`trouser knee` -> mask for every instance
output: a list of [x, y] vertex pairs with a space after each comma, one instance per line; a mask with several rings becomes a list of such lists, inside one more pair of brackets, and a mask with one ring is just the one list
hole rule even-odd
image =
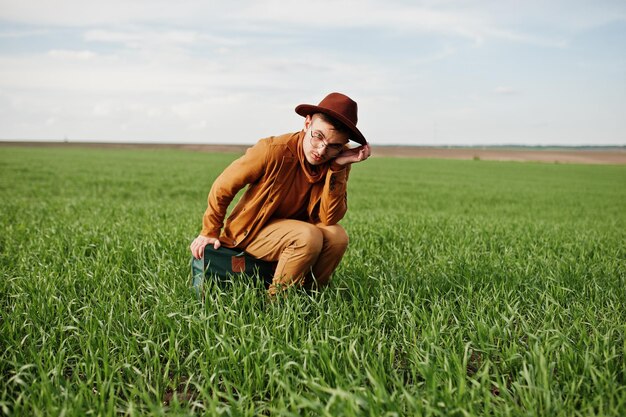
[[347, 248], [349, 243], [349, 239], [348, 235], [342, 226], [337, 224], [330, 226], [324, 226], [324, 238], [328, 247], [331, 247], [338, 252], [344, 252]]
[[296, 237], [294, 240], [294, 246], [303, 249], [308, 253], [317, 255], [321, 252], [324, 241], [324, 235], [315, 225], [304, 223], [299, 226]]

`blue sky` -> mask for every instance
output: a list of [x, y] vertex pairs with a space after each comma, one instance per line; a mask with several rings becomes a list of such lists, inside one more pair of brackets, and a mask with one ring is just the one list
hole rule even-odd
[[332, 90], [348, 94], [359, 103], [359, 127], [372, 144], [457, 145], [626, 145], [626, 1], [413, 1], [391, 0], [282, 1], [260, 0], [209, 1], [121, 0], [60, 0], [54, 1], [0, 0], [0, 140], [28, 139], [45, 140], [198, 143], [253, 143], [259, 138], [301, 129], [303, 119], [292, 110], [298, 103], [317, 103]]

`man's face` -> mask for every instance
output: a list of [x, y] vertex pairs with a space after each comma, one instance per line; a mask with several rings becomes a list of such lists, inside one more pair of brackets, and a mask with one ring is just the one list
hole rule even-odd
[[319, 165], [333, 159], [340, 154], [344, 145], [348, 143], [348, 134], [339, 132], [330, 124], [316, 116], [306, 116], [304, 128], [305, 132], [303, 148], [306, 159], [311, 165]]

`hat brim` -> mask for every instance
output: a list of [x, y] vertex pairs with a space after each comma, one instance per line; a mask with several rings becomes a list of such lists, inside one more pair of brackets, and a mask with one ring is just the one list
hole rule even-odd
[[313, 105], [305, 104], [300, 104], [295, 109], [296, 113], [304, 117], [317, 113], [323, 113], [328, 115], [336, 119], [342, 123], [345, 127], [353, 133], [349, 139], [358, 143], [362, 145], [366, 145], [367, 141], [363, 135], [355, 125], [342, 115], [332, 110], [322, 107]]

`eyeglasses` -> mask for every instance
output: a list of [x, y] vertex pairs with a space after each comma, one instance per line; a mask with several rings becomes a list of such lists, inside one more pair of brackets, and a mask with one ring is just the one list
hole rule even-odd
[[323, 145], [329, 155], [335, 154], [340, 152], [343, 148], [345, 144], [337, 144], [329, 143], [325, 141], [323, 136], [318, 132], [313, 132], [311, 129], [310, 134], [311, 138], [310, 142], [313, 147], [317, 149], [321, 148]]

